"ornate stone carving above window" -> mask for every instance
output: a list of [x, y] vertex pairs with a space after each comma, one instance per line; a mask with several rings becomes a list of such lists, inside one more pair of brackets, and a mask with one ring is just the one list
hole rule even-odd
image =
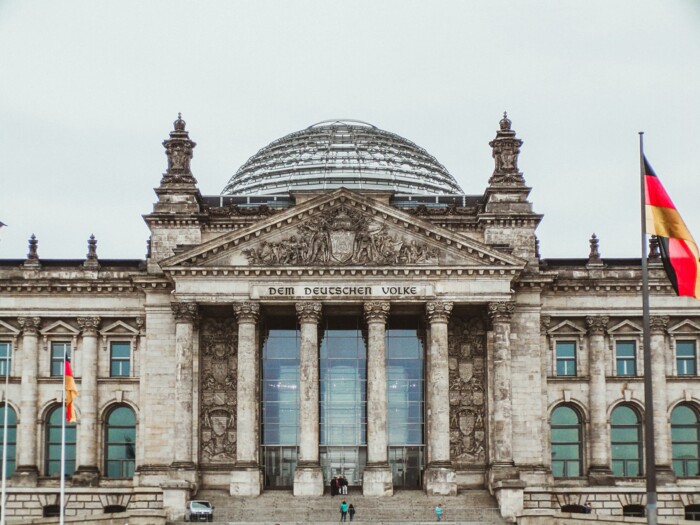
[[449, 323], [449, 379], [450, 401], [450, 456], [455, 465], [484, 465], [486, 461], [486, 425], [485, 358], [486, 332], [483, 321], [479, 318], [463, 319], [456, 314]]
[[277, 242], [264, 241], [256, 248], [248, 249], [243, 252], [251, 265], [313, 265], [358, 264], [384, 265], [397, 264], [436, 264], [438, 260], [438, 250], [425, 244], [407, 240], [390, 234], [385, 225], [361, 213], [346, 206], [340, 206], [297, 227], [297, 234]]
[[201, 359], [200, 390], [201, 394], [200, 415], [200, 455], [202, 464], [234, 463], [236, 452], [236, 405], [237, 383], [236, 379], [237, 369], [237, 326], [233, 319], [205, 318], [202, 323], [200, 337]]

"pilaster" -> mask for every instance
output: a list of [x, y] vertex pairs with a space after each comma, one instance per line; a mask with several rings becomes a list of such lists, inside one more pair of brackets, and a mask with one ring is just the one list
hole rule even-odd
[[660, 485], [675, 483], [676, 477], [671, 465], [671, 449], [669, 442], [669, 422], [667, 414], [668, 399], [666, 379], [666, 357], [667, 351], [666, 336], [669, 320], [669, 316], [651, 316], [650, 321], [650, 340], [653, 398], [653, 407], [646, 405], [645, 410], [653, 409], [655, 457], [655, 466], [657, 481]]

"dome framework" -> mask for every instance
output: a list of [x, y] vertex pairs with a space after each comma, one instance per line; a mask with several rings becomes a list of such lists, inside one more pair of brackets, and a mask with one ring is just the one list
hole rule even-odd
[[343, 187], [351, 189], [393, 191], [404, 194], [441, 195], [464, 193], [460, 187], [444, 166], [425, 150], [414, 143], [396, 134], [382, 130], [365, 122], [353, 120], [332, 120], [318, 123], [280, 138], [260, 150], [241, 167], [222, 191], [222, 195], [277, 195], [296, 190], [323, 190]]

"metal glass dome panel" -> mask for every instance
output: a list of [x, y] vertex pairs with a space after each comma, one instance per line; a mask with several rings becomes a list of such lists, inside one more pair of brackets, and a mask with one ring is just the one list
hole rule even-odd
[[245, 163], [230, 180], [222, 191], [223, 195], [276, 195], [296, 190], [334, 189], [344, 187], [351, 189], [395, 191], [404, 194], [462, 194], [462, 190], [444, 166], [422, 148], [404, 138], [361, 121], [345, 120], [334, 120], [321, 122], [276, 140], [260, 150]]

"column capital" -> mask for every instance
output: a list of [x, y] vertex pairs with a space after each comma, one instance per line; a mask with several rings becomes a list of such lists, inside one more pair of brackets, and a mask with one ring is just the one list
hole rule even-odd
[[609, 320], [609, 316], [587, 316], [585, 320], [587, 329], [590, 335], [603, 335], [607, 327]]
[[18, 323], [22, 331], [23, 335], [31, 334], [36, 335], [38, 332], [41, 321], [41, 317], [18, 317]]
[[194, 324], [198, 319], [198, 305], [194, 302], [175, 302], [170, 304], [176, 321], [177, 323], [189, 323]]
[[390, 309], [390, 302], [386, 301], [372, 301], [364, 303], [364, 310], [365, 318], [368, 323], [386, 323]]
[[307, 323], [318, 324], [320, 320], [322, 312], [322, 303], [320, 302], [305, 301], [296, 303], [295, 306], [298, 318], [300, 323]]
[[548, 330], [551, 323], [551, 316], [545, 316], [547, 315], [543, 316], [540, 316], [540, 331], [541, 335], [546, 335]]
[[664, 334], [668, 328], [668, 324], [670, 319], [669, 316], [651, 316], [649, 320], [650, 324], [650, 333], [655, 334]]
[[426, 311], [428, 318], [431, 323], [436, 322], [447, 322], [451, 314], [453, 307], [453, 302], [439, 301], [435, 301], [426, 303]]
[[239, 322], [249, 322], [256, 323], [259, 317], [260, 311], [260, 307], [259, 303], [246, 301], [246, 302], [235, 303], [233, 306], [234, 312]]
[[488, 313], [492, 323], [495, 322], [509, 322], [513, 314], [515, 307], [515, 303], [512, 301], [502, 301], [500, 302], [494, 302], [488, 303]]
[[101, 319], [100, 317], [77, 317], [77, 323], [83, 333], [83, 336], [96, 336], [97, 334]]

